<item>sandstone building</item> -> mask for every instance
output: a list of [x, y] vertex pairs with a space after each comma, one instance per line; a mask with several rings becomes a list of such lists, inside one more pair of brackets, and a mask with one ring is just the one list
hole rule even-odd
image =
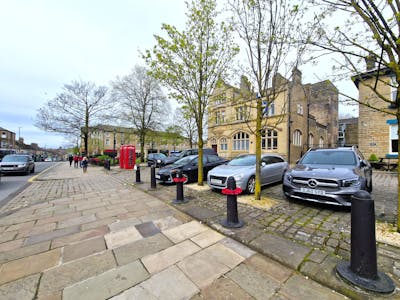
[[[398, 126], [395, 114], [397, 110], [395, 100], [396, 100], [397, 88], [394, 79], [394, 74], [388, 69], [384, 69], [376, 70], [373, 65], [369, 65], [369, 69], [364, 73], [353, 77], [353, 80], [359, 91], [359, 103], [367, 103], [380, 110], [377, 110], [361, 104], [359, 106], [358, 133], [358, 141], [359, 149], [367, 159], [373, 154], [379, 157], [384, 157], [393, 158], [398, 156]], [[378, 92], [385, 100], [379, 97], [371, 88], [376, 86]]]
[[[265, 102], [262, 141], [262, 153], [276, 153], [280, 154], [293, 164], [298, 159], [311, 147], [336, 147], [338, 135], [338, 92], [335, 86], [329, 81], [324, 81], [313, 84], [302, 84], [302, 72], [294, 68], [291, 81], [278, 74], [273, 79], [276, 87], [274, 91], [265, 91], [275, 95], [273, 101]], [[243, 77], [239, 88], [223, 83], [218, 86], [210, 101], [208, 120], [208, 147], [214, 148], [220, 156], [231, 158], [244, 153], [255, 153], [255, 114], [256, 96], [245, 77]]]

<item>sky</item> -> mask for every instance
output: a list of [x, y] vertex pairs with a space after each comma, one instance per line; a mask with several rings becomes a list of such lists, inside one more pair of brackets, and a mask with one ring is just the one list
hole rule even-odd
[[[118, 76], [127, 75], [136, 64], [143, 65], [139, 52], [152, 48], [155, 44], [154, 34], [160, 34], [162, 22], [184, 29], [186, 6], [184, 0], [112, 0], [1, 0], [0, 5], [0, 127], [15, 132], [17, 140], [21, 136], [26, 144], [37, 143], [44, 148], [66, 147], [73, 144], [62, 136], [42, 131], [33, 125], [38, 109], [62, 91], [63, 85], [75, 80], [91, 81], [98, 85], [107, 85]], [[324, 77], [324, 72], [330, 72], [321, 67], [316, 69], [302, 69], [304, 82], [315, 82]], [[350, 82], [345, 82], [343, 88], [352, 88]]]

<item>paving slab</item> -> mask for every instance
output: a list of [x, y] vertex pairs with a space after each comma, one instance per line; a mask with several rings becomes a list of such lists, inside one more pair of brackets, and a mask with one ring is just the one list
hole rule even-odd
[[162, 231], [164, 231], [168, 229], [176, 227], [182, 224], [182, 222], [174, 217], [172, 216], [167, 216], [167, 217], [159, 219], [153, 221], [156, 226]]
[[135, 217], [136, 218], [132, 218], [121, 220], [117, 220], [108, 225], [110, 229], [111, 232], [113, 232], [125, 229], [129, 227], [132, 227], [141, 223], [143, 223], [139, 219]]
[[191, 238], [191, 240], [201, 247], [204, 248], [205, 248], [225, 238], [223, 235], [213, 230], [209, 229], [207, 229], [207, 230]]
[[75, 233], [76, 233], [80, 232], [80, 227], [78, 226], [74, 226], [66, 228], [65, 228], [41, 234], [31, 236], [26, 239], [24, 243], [25, 246], [46, 241], [52, 240], [56, 238], [61, 237]]
[[179, 226], [163, 231], [163, 235], [164, 233], [172, 242], [177, 243], [178, 243], [194, 236], [207, 230], [208, 228], [207, 226], [203, 225], [197, 221], [190, 221], [192, 222], [185, 223]]
[[194, 283], [187, 278], [184, 273], [175, 266], [171, 266], [163, 271], [154, 275], [149, 279], [139, 285], [146, 290], [151, 294], [157, 299], [170, 300], [185, 299], [189, 299], [193, 296], [199, 292], [199, 290]]
[[88, 230], [73, 234], [61, 237], [53, 240], [51, 247], [56, 248], [82, 241], [98, 237], [102, 237], [106, 234], [107, 234], [109, 230], [107, 226], [102, 226], [97, 228]]
[[144, 265], [148, 271], [152, 274], [159, 272], [164, 269], [182, 260], [186, 257], [198, 252], [201, 248], [192, 242], [187, 240], [159, 252], [143, 257], [141, 260]]
[[264, 276], [262, 277], [268, 277], [279, 283], [283, 283], [292, 275], [294, 271], [284, 266], [269, 258], [264, 256], [257, 253], [246, 260], [244, 263], [258, 272]]
[[86, 279], [100, 274], [116, 267], [115, 259], [111, 251], [106, 251], [106, 252], [90, 256], [77, 260], [72, 261], [51, 269], [44, 272], [40, 282], [38, 294], [39, 298], [60, 291], [66, 287]]
[[233, 281], [250, 295], [256, 299], [268, 299], [272, 297], [280, 287], [280, 283], [274, 280], [269, 277], [263, 276], [263, 274], [259, 272], [255, 269], [245, 264], [241, 264], [226, 275], [229, 278]]
[[11, 261], [3, 264], [0, 269], [0, 285], [17, 279], [37, 273], [39, 273], [47, 269], [59, 264], [61, 255], [61, 250], [56, 248], [55, 250], [49, 251], [42, 253], [34, 255]]
[[5, 262], [10, 261], [21, 258], [44, 252], [50, 249], [50, 245], [51, 241], [47, 241], [40, 243], [29, 246], [14, 249], [7, 251], [0, 251], [0, 264]]
[[40, 274], [36, 274], [5, 284], [0, 286], [0, 299], [9, 300], [29, 300], [34, 299], [36, 292], [38, 283], [40, 278]]
[[92, 254], [101, 252], [106, 250], [106, 245], [103, 236], [87, 240], [70, 245], [65, 246], [63, 250], [63, 255], [62, 259], [64, 263], [81, 258], [92, 255]]
[[170, 247], [174, 244], [162, 234], [158, 234], [153, 236], [135, 241], [117, 248], [113, 249], [118, 265], [123, 265], [134, 261], [138, 259], [155, 253]]
[[63, 292], [63, 300], [73, 300], [80, 299], [85, 300], [90, 299], [94, 299], [98, 300], [103, 299], [107, 299], [122, 292], [147, 279], [149, 274], [144, 268], [140, 261], [136, 261], [129, 264], [105, 272], [99, 275], [65, 288]]
[[319, 284], [312, 280], [307, 279], [303, 276], [295, 274], [290, 277], [283, 287], [280, 289], [279, 293], [291, 299], [306, 300], [310, 299], [329, 300], [342, 300], [348, 298], [334, 291]]
[[[221, 277], [215, 281], [210, 285], [201, 290], [201, 294], [199, 295], [198, 300], [204, 299], [217, 300], [221, 299], [228, 300], [235, 300], [239, 299], [244, 300], [254, 300], [254, 298], [243, 289], [230, 279], [225, 277]], [[194, 300], [197, 298], [193, 298], [190, 300]]]
[[140, 233], [136, 228], [137, 227], [133, 226], [115, 232], [111, 232], [105, 235], [104, 236], [105, 239], [107, 244], [107, 248], [109, 249], [113, 249], [132, 242], [142, 239], [143, 237]]
[[234, 240], [231, 238], [226, 237], [219, 242], [219, 243], [229, 248], [241, 256], [245, 258], [248, 258], [257, 253], [253, 250], [251, 249], [247, 246]]
[[160, 233], [160, 229], [157, 227], [155, 225], [151, 220], [150, 222], [146, 222], [135, 226], [136, 228], [143, 237], [149, 237], [157, 234]]
[[251, 242], [250, 245], [254, 247], [261, 252], [285, 265], [297, 270], [303, 261], [306, 256], [313, 250], [308, 247], [298, 244], [294, 242], [278, 236], [270, 234], [264, 234]]

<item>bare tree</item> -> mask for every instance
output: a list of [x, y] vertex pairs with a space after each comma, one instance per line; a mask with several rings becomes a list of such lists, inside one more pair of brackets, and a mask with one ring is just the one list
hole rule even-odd
[[135, 66], [131, 73], [122, 77], [118, 77], [112, 84], [112, 98], [118, 103], [119, 109], [119, 117], [125, 121], [131, 123], [139, 136], [141, 159], [144, 160], [144, 148], [147, 133], [151, 130], [157, 130], [166, 121], [170, 110], [170, 106], [168, 100], [163, 93], [158, 81], [154, 78], [148, 75], [146, 68], [141, 66]]
[[175, 115], [174, 120], [176, 121], [176, 125], [180, 126], [182, 132], [184, 136], [186, 136], [189, 143], [190, 148], [193, 148], [195, 143], [196, 143], [197, 137], [197, 131], [195, 119], [193, 118], [188, 110], [185, 106], [182, 106], [175, 111]]
[[[255, 189], [255, 199], [259, 200], [261, 196], [260, 174], [261, 154], [261, 137], [266, 128], [273, 129], [283, 121], [284, 114], [273, 118], [269, 114], [278, 96], [282, 91], [282, 80], [275, 80], [282, 77], [279, 73], [286, 74], [299, 64], [301, 57], [306, 47], [296, 42], [304, 31], [301, 27], [303, 11], [301, 5], [303, 1], [275, 0], [229, 0], [229, 6], [233, 16], [235, 29], [243, 43], [247, 58], [247, 63], [242, 70], [246, 77], [242, 77], [242, 85], [247, 85], [239, 100], [243, 103], [243, 118], [247, 121], [248, 129], [256, 136], [256, 166]], [[280, 111], [286, 111], [283, 106]]]
[[173, 26], [163, 24], [162, 28], [167, 35], [167, 39], [156, 35], [157, 45], [151, 50], [146, 51], [145, 58], [151, 68], [152, 75], [159, 79], [170, 88], [172, 98], [176, 99], [187, 107], [196, 121], [198, 137], [199, 160], [198, 184], [203, 186], [203, 127], [209, 99], [213, 92], [218, 79], [224, 76], [238, 50], [233, 42], [230, 28], [223, 23], [219, 24], [215, 21], [218, 15], [215, 0], [192, 0], [190, 4], [186, 2], [188, 8], [186, 30], [181, 32]]
[[78, 137], [82, 137], [84, 141], [84, 150], [87, 155], [88, 145], [89, 127], [91, 123], [95, 123], [109, 107], [109, 101], [106, 96], [107, 96], [108, 87], [102, 86], [96, 87], [95, 83], [80, 81], [72, 81], [71, 84], [65, 84], [62, 92], [53, 99], [48, 101], [43, 107], [39, 108], [35, 122], [35, 126], [46, 131], [60, 133], [69, 137], [73, 136]]
[[[318, 35], [309, 42], [318, 47], [318, 55], [331, 54], [340, 54], [335, 58], [334, 69], [337, 75], [348, 78], [352, 75], [359, 88], [364, 87], [366, 94], [375, 96], [376, 101], [371, 101], [371, 96], [366, 98], [356, 98], [342, 92], [346, 98], [372, 110], [396, 117], [398, 125], [400, 120], [400, 95], [399, 91], [400, 81], [400, 49], [399, 45], [400, 27], [400, 1], [383, 0], [379, 1], [369, 0], [356, 1], [352, 0], [339, 1], [335, 0], [315, 0], [314, 3], [323, 10], [319, 15]], [[365, 61], [374, 63], [376, 67], [370, 75], [365, 77]], [[398, 194], [397, 231], [400, 232], [400, 194]], [[391, 93], [382, 93], [382, 86], [389, 90], [398, 90], [393, 100]], [[329, 20], [336, 19], [339, 14], [344, 22], [332, 25]], [[400, 191], [400, 156], [398, 156], [398, 188]], [[397, 125], [397, 136], [400, 136], [400, 127]], [[387, 80], [388, 76], [393, 80]]]

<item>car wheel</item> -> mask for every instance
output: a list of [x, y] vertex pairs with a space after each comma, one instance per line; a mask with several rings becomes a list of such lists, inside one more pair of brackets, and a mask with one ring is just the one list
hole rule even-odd
[[35, 168], [32, 168], [31, 173], [30, 171], [31, 174], [35, 172]]
[[246, 187], [246, 192], [250, 194], [253, 194], [255, 191], [255, 177], [253, 176], [251, 176], [248, 181]]

